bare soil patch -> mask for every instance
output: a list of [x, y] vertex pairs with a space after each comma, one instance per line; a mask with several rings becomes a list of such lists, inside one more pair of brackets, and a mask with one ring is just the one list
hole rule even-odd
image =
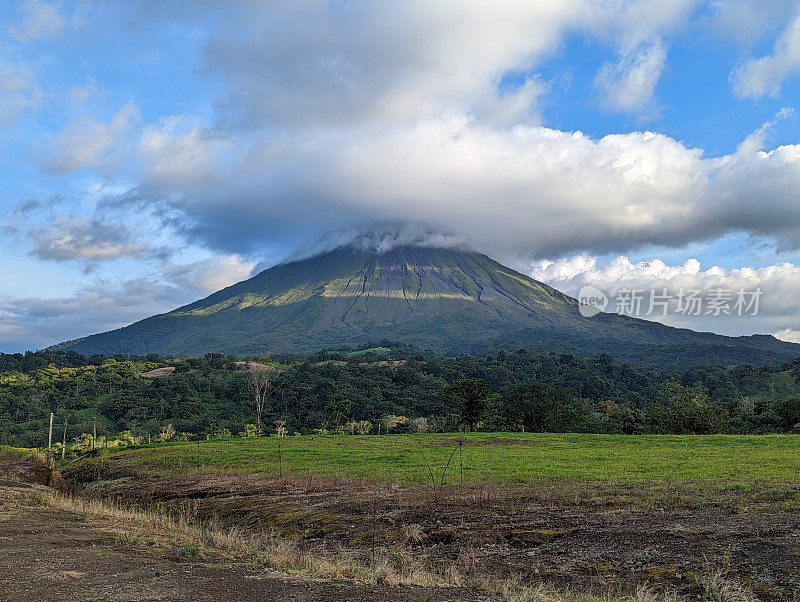
[[368, 362], [362, 362], [358, 364], [361, 367], [370, 367], [387, 368], [396, 369], [407, 364], [406, 360], [380, 360], [382, 361]]
[[145, 372], [140, 375], [145, 378], [156, 378], [166, 376], [173, 374], [176, 370], [175, 366], [170, 366], [166, 367], [158, 368]]
[[280, 374], [285, 370], [271, 365], [258, 362], [248, 361], [250, 362], [240, 361], [234, 362], [235, 370], [249, 373], [254, 372], [270, 372], [274, 374]]

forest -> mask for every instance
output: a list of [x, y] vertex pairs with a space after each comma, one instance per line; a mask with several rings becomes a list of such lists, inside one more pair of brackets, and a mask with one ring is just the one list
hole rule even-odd
[[[500, 351], [491, 355], [450, 357], [410, 346], [383, 341], [379, 347], [358, 350], [326, 351], [304, 356], [235, 357], [215, 352], [202, 357], [118, 356], [83, 356], [77, 353], [47, 350], [22, 354], [0, 354], [0, 445], [39, 447], [46, 445], [49, 416], [53, 412], [57, 440], [85, 441], [87, 434], [139, 442], [154, 438], [200, 439], [264, 434], [447, 432], [461, 430], [614, 433], [755, 433], [788, 432], [800, 421], [800, 361], [773, 366], [740, 365], [723, 367], [687, 368], [674, 365], [645, 369], [618, 362], [606, 354], [587, 359], [567, 354]], [[262, 381], [259, 396], [254, 381]]]

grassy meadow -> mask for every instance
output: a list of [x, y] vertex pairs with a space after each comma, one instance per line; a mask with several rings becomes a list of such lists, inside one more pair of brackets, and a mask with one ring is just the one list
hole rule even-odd
[[[546, 481], [643, 483], [683, 481], [708, 481], [744, 488], [757, 484], [800, 483], [800, 437], [788, 435], [741, 436], [734, 435], [688, 436], [591, 435], [587, 434], [430, 434], [367, 436], [338, 435], [180, 442], [134, 447], [111, 453], [116, 463], [135, 468], [138, 474], [159, 477], [197, 471], [218, 471], [273, 475], [306, 475], [419, 485], [442, 485], [495, 483], [512, 485]], [[102, 457], [82, 461], [89, 465], [105, 461]]]

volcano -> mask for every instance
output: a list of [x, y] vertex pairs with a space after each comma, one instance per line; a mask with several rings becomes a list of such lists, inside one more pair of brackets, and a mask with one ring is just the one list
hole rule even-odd
[[800, 345], [783, 342], [769, 336], [730, 337], [675, 328], [625, 316], [604, 313], [591, 317], [581, 317], [577, 300], [501, 264], [480, 253], [456, 249], [404, 246], [381, 252], [345, 247], [311, 258], [280, 264], [198, 301], [164, 314], [154, 316], [122, 328], [57, 345], [85, 354], [125, 354], [200, 355], [211, 351], [243, 355], [264, 353], [301, 354], [328, 348], [356, 348], [386, 340], [452, 354], [483, 353], [501, 350], [551, 351], [589, 356], [605, 353], [630, 362], [719, 363], [762, 363], [784, 361], [800, 354]]

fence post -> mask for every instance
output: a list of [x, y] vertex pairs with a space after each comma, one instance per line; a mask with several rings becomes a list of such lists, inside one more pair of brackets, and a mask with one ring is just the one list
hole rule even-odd
[[67, 424], [68, 420], [66, 419], [65, 418], [62, 445], [61, 459], [64, 460], [65, 457], [66, 443]]
[[48, 445], [48, 453], [51, 453], [52, 449], [52, 437], [53, 423], [54, 415], [51, 411], [49, 421]]
[[97, 435], [96, 426], [96, 417], [94, 417], [93, 420], [93, 429], [92, 450], [96, 449], [96, 439]]
[[279, 436], [278, 441], [278, 448], [279, 470], [279, 478], [282, 478], [282, 454], [281, 443], [281, 439]]
[[459, 438], [459, 445], [460, 467], [460, 485], [463, 489], [463, 451], [462, 453], [463, 440]]

